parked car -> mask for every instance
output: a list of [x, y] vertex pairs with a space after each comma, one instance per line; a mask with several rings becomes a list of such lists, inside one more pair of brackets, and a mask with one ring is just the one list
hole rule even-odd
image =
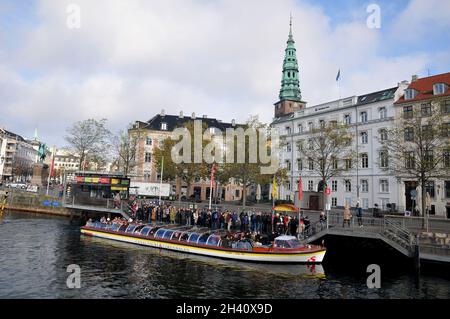
[[17, 183], [12, 182], [14, 183], [10, 183], [6, 184], [7, 189], [8, 188], [11, 188], [26, 189], [27, 187], [28, 186], [24, 183], [20, 183], [16, 182]]

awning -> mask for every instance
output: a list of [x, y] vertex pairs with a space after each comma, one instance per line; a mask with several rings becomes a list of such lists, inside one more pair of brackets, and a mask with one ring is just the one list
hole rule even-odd
[[289, 212], [293, 212], [298, 213], [299, 211], [299, 209], [295, 206], [291, 204], [279, 204], [281, 205], [274, 206], [272, 210], [274, 211]]

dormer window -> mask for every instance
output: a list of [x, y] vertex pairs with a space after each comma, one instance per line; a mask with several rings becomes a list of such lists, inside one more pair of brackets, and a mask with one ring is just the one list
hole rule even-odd
[[161, 123], [161, 130], [167, 130], [167, 123], [163, 123], [165, 122]]
[[413, 89], [406, 89], [405, 92], [405, 100], [409, 100], [414, 99], [417, 95], [417, 90]]
[[433, 94], [436, 95], [444, 94], [447, 88], [445, 83], [437, 83], [433, 85]]

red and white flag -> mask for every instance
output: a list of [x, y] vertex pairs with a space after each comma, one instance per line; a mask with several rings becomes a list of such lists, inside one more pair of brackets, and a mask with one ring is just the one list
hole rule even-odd
[[302, 194], [303, 196], [302, 191], [303, 193], [302, 188], [303, 188], [302, 183], [302, 179], [300, 175], [300, 177], [298, 187], [298, 198], [300, 202], [302, 199]]

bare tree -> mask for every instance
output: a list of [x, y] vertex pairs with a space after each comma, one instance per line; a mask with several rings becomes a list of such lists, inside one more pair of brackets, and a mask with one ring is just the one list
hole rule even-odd
[[142, 138], [142, 133], [140, 129], [134, 130], [130, 130], [131, 126], [127, 131], [121, 131], [113, 137], [114, 157], [116, 158], [119, 169], [127, 176], [137, 165], [136, 158], [138, 149], [138, 145]]
[[[347, 170], [351, 169], [353, 165], [355, 156], [355, 152], [351, 147], [353, 139], [353, 135], [350, 131], [348, 125], [331, 122], [313, 128], [307, 140], [302, 139], [297, 142], [297, 147], [302, 157], [301, 159], [308, 169], [316, 173], [321, 179], [324, 192], [330, 179], [341, 174]], [[325, 196], [323, 196], [323, 207], [325, 207]]]
[[84, 168], [84, 164], [91, 158], [93, 159], [104, 158], [109, 149], [110, 143], [109, 144], [111, 132], [106, 127], [107, 119], [102, 119], [98, 121], [94, 119], [89, 119], [87, 120], [79, 121], [75, 123], [67, 129], [67, 134], [64, 139], [69, 143], [69, 149], [77, 156], [79, 156], [79, 165], [80, 169]]
[[387, 130], [387, 136], [380, 140], [382, 147], [379, 164], [381, 169], [393, 173], [398, 177], [402, 179], [408, 178], [417, 180], [421, 188], [421, 199], [422, 197], [421, 213], [425, 212], [426, 206], [425, 198], [427, 185], [430, 180], [436, 178], [441, 178], [448, 175], [450, 171], [450, 120], [447, 111], [441, 107], [442, 100], [437, 100], [428, 104], [424, 103], [403, 114], [403, 118], [399, 119], [394, 128]]

